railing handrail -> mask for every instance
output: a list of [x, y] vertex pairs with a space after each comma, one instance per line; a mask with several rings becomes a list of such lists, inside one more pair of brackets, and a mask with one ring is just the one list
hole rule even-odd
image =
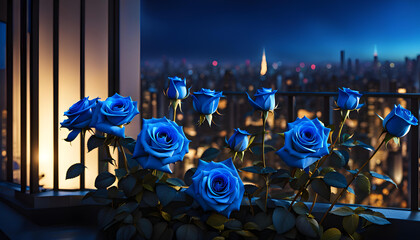
[[[378, 97], [399, 98], [416, 98], [420, 99], [420, 93], [401, 93], [381, 92], [359, 92], [365, 97]], [[329, 97], [337, 96], [339, 92], [311, 92], [289, 91], [281, 91], [283, 92], [279, 92], [275, 93], [278, 95], [289, 96], [331, 96]], [[246, 91], [223, 91], [224, 96], [225, 95], [246, 95]]]

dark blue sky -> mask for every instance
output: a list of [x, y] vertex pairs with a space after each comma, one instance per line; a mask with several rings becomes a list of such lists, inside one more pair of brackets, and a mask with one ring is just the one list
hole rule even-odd
[[375, 44], [380, 59], [401, 60], [406, 56], [413, 57], [420, 53], [420, 1], [357, 0], [343, 1], [309, 0], [305, 1], [291, 0], [241, 0], [175, 0], [143, 0], [141, 4], [141, 61], [161, 59], [163, 55], [177, 59], [197, 60], [242, 61], [246, 59], [259, 60], [265, 46], [268, 61], [339, 61], [339, 50], [346, 50], [346, 57], [365, 59], [372, 59]]

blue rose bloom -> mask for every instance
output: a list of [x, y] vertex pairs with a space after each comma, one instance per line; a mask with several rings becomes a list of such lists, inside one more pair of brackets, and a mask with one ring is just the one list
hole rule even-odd
[[144, 119], [142, 129], [137, 138], [137, 140], [133, 154], [133, 158], [145, 169], [154, 169], [170, 173], [172, 173], [169, 164], [174, 163], [178, 161], [182, 161], [186, 153], [189, 153], [189, 144], [191, 141], [186, 138], [182, 127], [177, 125], [176, 123], [165, 118], [157, 119], [153, 118], [151, 119]]
[[418, 125], [418, 119], [408, 110], [399, 105], [398, 106], [394, 105], [394, 107], [392, 111], [386, 116], [383, 122], [383, 126], [386, 130], [388, 132], [392, 135], [396, 137], [402, 137], [406, 135], [409, 131], [411, 127], [411, 125]]
[[90, 126], [93, 127], [102, 132], [116, 136], [121, 138], [125, 138], [125, 129], [124, 125], [129, 124], [132, 120], [139, 112], [137, 108], [137, 101], [132, 101], [131, 97], [123, 97], [116, 93], [112, 97], [108, 97], [104, 102], [99, 101], [95, 111], [94, 112]]
[[98, 98], [93, 99], [89, 101], [89, 97], [85, 97], [74, 104], [63, 114], [68, 118], [59, 124], [63, 127], [68, 129], [71, 131], [65, 140], [69, 142], [73, 141], [82, 130], [88, 129], [92, 119], [93, 112], [98, 102]]
[[186, 193], [195, 199], [205, 211], [214, 210], [227, 217], [229, 217], [232, 211], [241, 209], [240, 208], [244, 192], [244, 185], [231, 159], [230, 158], [222, 162], [207, 162], [200, 160], [196, 171], [192, 178], [192, 183], [186, 191]]
[[343, 89], [339, 89], [339, 93], [337, 101], [337, 104], [340, 109], [347, 110], [357, 110], [361, 108], [364, 104], [359, 104], [360, 97], [363, 95], [358, 92], [359, 91], [352, 90], [348, 88], [343, 87]]
[[289, 166], [304, 169], [308, 167], [313, 163], [323, 156], [329, 154], [329, 145], [327, 142], [329, 135], [331, 129], [324, 127], [323, 123], [316, 119], [310, 120], [306, 116], [303, 118], [299, 118], [295, 121], [291, 123], [288, 123], [287, 130], [284, 134], [285, 138], [285, 145], [275, 153]]
[[211, 90], [202, 88], [200, 91], [196, 92], [195, 91], [193, 96], [192, 94], [193, 100], [193, 106], [196, 111], [201, 114], [205, 115], [209, 115], [214, 113], [217, 109], [219, 103], [220, 97], [223, 97], [223, 92], [216, 92], [215, 90]]
[[229, 139], [227, 142], [227, 143], [229, 146], [229, 148], [236, 152], [241, 152], [245, 151], [249, 144], [249, 137], [247, 136], [252, 135], [247, 132], [247, 131], [236, 128], [235, 130], [234, 128], [234, 133]]
[[255, 99], [255, 101], [251, 99], [251, 98], [247, 92], [246, 95], [247, 93], [249, 103], [253, 106], [255, 110], [262, 111], [270, 111], [274, 110], [275, 106], [275, 94], [278, 90], [273, 90], [270, 88], [259, 88], [254, 95]]
[[187, 97], [189, 93], [189, 92], [186, 86], [186, 78], [182, 79], [178, 77], [169, 77], [169, 87], [167, 93], [167, 95], [169, 99], [183, 99]]

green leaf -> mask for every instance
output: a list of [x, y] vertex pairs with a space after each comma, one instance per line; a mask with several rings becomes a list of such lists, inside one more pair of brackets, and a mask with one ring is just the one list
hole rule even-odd
[[331, 166], [337, 168], [341, 168], [347, 165], [347, 164], [349, 160], [349, 155], [347, 151], [343, 150], [334, 150], [332, 155], [330, 159]]
[[298, 202], [294, 204], [293, 207], [292, 207], [295, 212], [296, 213], [300, 215], [305, 215], [310, 212], [309, 211], [308, 207], [302, 202]]
[[116, 210], [110, 207], [103, 207], [99, 212], [97, 218], [98, 216], [98, 225], [100, 229], [103, 229], [112, 223], [116, 214]]
[[352, 141], [351, 139], [347, 141], [341, 144], [341, 145], [349, 148], [356, 147], [356, 146], [371, 151], [375, 150], [374, 149], [373, 147], [358, 140], [353, 141], [353, 139]]
[[155, 193], [148, 191], [144, 191], [142, 198], [142, 199], [148, 206], [153, 207], [157, 206], [159, 201], [158, 197]]
[[296, 220], [294, 215], [286, 209], [282, 207], [276, 207], [273, 213], [272, 220], [273, 218], [273, 224], [278, 234], [282, 234], [290, 230], [295, 226]]
[[193, 168], [189, 169], [185, 174], [184, 177], [184, 181], [187, 186], [190, 186], [192, 183], [192, 177], [195, 173], [197, 169], [198, 168]]
[[242, 167], [241, 171], [249, 172], [259, 174], [265, 174], [274, 173], [278, 171], [270, 167], [268, 167], [264, 168], [259, 166], [251, 166], [243, 168]]
[[95, 182], [95, 187], [99, 189], [104, 189], [110, 186], [115, 182], [116, 178], [114, 175], [108, 172], [102, 172], [96, 177]]
[[323, 179], [324, 181], [327, 185], [339, 188], [344, 188], [347, 186], [347, 182], [345, 177], [341, 174], [337, 172], [328, 172]]
[[221, 151], [215, 148], [208, 148], [208, 150], [207, 148], [201, 156], [200, 159], [204, 161], [210, 161], [215, 159], [221, 152]]
[[133, 138], [129, 137], [125, 137], [127, 138], [121, 138], [120, 141], [121, 145], [125, 148], [129, 150], [129, 152], [133, 153], [135, 148], [136, 142]]
[[379, 225], [382, 225], [391, 224], [387, 219], [372, 215], [368, 214], [359, 214], [359, 216], [367, 220], [372, 223]]
[[158, 239], [156, 240], [163, 239], [164, 235], [164, 233], [167, 229], [168, 225], [166, 222], [160, 222], [158, 223], [153, 225], [153, 234], [152, 239]]
[[69, 179], [74, 178], [82, 174], [85, 168], [86, 168], [83, 164], [79, 163], [73, 164], [75, 165], [70, 166], [66, 173], [66, 179]]
[[192, 240], [196, 240], [200, 239], [199, 229], [193, 224], [186, 224], [179, 226], [176, 232], [176, 238], [179, 239]]
[[258, 186], [250, 184], [246, 184], [244, 185], [245, 191], [245, 193], [249, 195], [253, 195], [255, 192], [256, 191], [258, 190]]
[[237, 234], [243, 237], [248, 238], [255, 239], [256, 237], [252, 232], [244, 230], [239, 230], [241, 231], [236, 231]]
[[[256, 155], [262, 155], [262, 146], [260, 145], [256, 145], [258, 146], [255, 146], [251, 148], [251, 152], [255, 154]], [[266, 153], [277, 150], [272, 146], [268, 145], [267, 144], [264, 148], [264, 152]]]
[[235, 219], [230, 219], [232, 220], [228, 220], [224, 225], [224, 226], [226, 229], [237, 230], [242, 230], [242, 223], [239, 221]]
[[165, 181], [168, 183], [174, 186], [178, 186], [183, 187], [181, 186], [186, 186], [186, 184], [181, 179], [175, 178], [169, 178]]
[[324, 169], [323, 167], [320, 173], [320, 175], [324, 176], [328, 173], [330, 172], [334, 172], [335, 171], [334, 168], [330, 167], [325, 167]]
[[391, 183], [395, 185], [396, 188], [398, 188], [397, 184], [388, 176], [386, 175], [382, 175], [377, 173], [373, 171], [368, 172], [370, 173], [372, 177], [378, 178], [386, 181]]
[[319, 225], [317, 221], [315, 219], [307, 217], [306, 215], [301, 215], [297, 217], [296, 222], [296, 227], [300, 233], [310, 238], [316, 238], [318, 234], [319, 229]]
[[169, 185], [163, 184], [159, 184], [157, 185], [156, 186], [156, 193], [159, 199], [163, 206], [165, 206], [171, 202], [176, 196], [177, 192], [174, 188], [167, 186]]
[[334, 209], [329, 213], [339, 216], [349, 216], [354, 214], [355, 213], [354, 210], [349, 207], [346, 206], [340, 207]]
[[220, 230], [220, 231], [224, 229], [224, 225], [228, 220], [229, 219], [224, 216], [216, 213], [212, 213], [214, 214], [210, 215], [206, 222], [208, 225], [216, 229]]
[[136, 228], [132, 225], [125, 225], [121, 227], [120, 227], [117, 232], [116, 235], [116, 239], [119, 240], [129, 240], [133, 237], [136, 232]]
[[115, 169], [115, 174], [118, 180], [127, 175], [127, 171], [123, 168], [117, 168], [119, 169]]
[[240, 170], [245, 172], [249, 172], [259, 174], [263, 173], [262, 172], [262, 170], [263, 168], [259, 166], [248, 166], [250, 167], [241, 168]]
[[262, 230], [267, 228], [271, 225], [273, 224], [272, 219], [272, 218], [271, 214], [267, 214], [264, 212], [258, 212], [254, 217], [253, 222], [257, 223], [260, 230], [262, 231]]
[[248, 222], [244, 224], [244, 229], [249, 230], [261, 230], [261, 228], [256, 223], [252, 222]]
[[304, 186], [307, 182], [309, 178], [309, 175], [305, 172], [303, 172], [302, 175], [298, 176], [297, 175], [297, 179], [295, 179], [290, 182], [290, 186], [294, 189], [297, 190]]
[[311, 182], [311, 186], [313, 190], [326, 200], [330, 201], [331, 191], [331, 189], [323, 180], [319, 179], [315, 179]]
[[151, 239], [152, 235], [153, 226], [151, 222], [146, 218], [139, 218], [137, 221], [136, 226], [137, 230], [147, 239]]
[[369, 194], [371, 190], [371, 186], [369, 178], [364, 175], [360, 174], [359, 174], [355, 180], [356, 191], [360, 191], [365, 194]]
[[343, 223], [342, 221], [343, 227], [348, 234], [353, 234], [356, 230], [358, 226], [359, 222], [359, 216], [356, 214], [352, 214], [354, 215], [347, 216], [343, 218]]
[[331, 228], [327, 230], [322, 234], [321, 240], [340, 240], [341, 238], [341, 233], [339, 229], [335, 228]]
[[127, 175], [126, 177], [120, 179], [120, 180], [118, 183], [118, 187], [123, 190], [125, 195], [128, 197], [135, 195], [138, 192], [133, 193], [134, 188], [137, 187], [142, 188], [142, 185], [138, 184], [136, 187], [137, 181], [135, 177], [131, 175]]
[[92, 151], [93, 149], [98, 148], [98, 147], [103, 145], [105, 141], [105, 137], [97, 135], [92, 135], [89, 139], [87, 143], [88, 152]]

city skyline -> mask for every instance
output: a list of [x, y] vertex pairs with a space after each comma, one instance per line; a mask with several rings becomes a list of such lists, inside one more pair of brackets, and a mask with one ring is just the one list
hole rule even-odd
[[267, 54], [267, 59], [296, 62], [301, 61], [338, 62], [337, 52], [345, 50], [348, 58], [358, 58], [363, 61], [372, 59], [376, 47], [380, 60], [403, 61], [405, 57], [414, 58], [420, 53], [420, 34], [414, 30], [420, 28], [420, 17], [417, 13], [420, 8], [420, 2], [376, 1], [354, 1], [350, 2], [326, 1], [228, 1], [179, 1], [175, 3], [170, 1], [143, 1], [141, 11], [141, 27], [142, 61], [158, 60], [165, 56], [176, 59], [186, 59], [190, 61], [208, 60], [213, 59], [221, 61], [258, 61], [264, 47]]

